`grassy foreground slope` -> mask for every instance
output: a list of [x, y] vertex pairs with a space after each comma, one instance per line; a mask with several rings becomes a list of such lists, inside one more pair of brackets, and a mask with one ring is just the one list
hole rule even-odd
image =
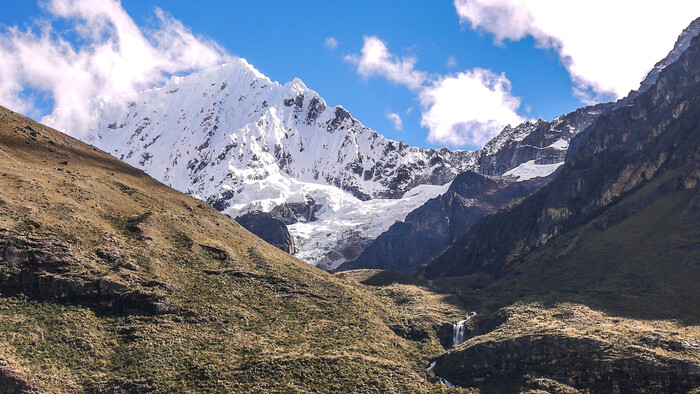
[[396, 334], [385, 322], [393, 312], [352, 280], [336, 277], [305, 264], [261, 241], [230, 219], [197, 200], [169, 188], [103, 152], [6, 109], [0, 108], [0, 373], [0, 382], [6, 391], [92, 392], [273, 391], [429, 391], [435, 388], [424, 371], [426, 358], [438, 351], [435, 336], [411, 341]]

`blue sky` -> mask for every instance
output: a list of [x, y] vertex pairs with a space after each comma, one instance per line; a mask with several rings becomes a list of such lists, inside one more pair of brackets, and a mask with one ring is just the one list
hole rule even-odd
[[[647, 13], [629, 16], [642, 21], [603, 19], [594, 32], [577, 29], [574, 6], [567, 17], [572, 18], [571, 27], [557, 23], [556, 7], [539, 8], [514, 0], [505, 9], [494, 8], [486, 0], [428, 1], [235, 1], [209, 0], [205, 2], [123, 0], [120, 5], [147, 38], [158, 25], [155, 11], [158, 7], [178, 21], [206, 45], [218, 44], [222, 53], [243, 57], [267, 76], [282, 83], [298, 77], [333, 105], [342, 105], [363, 123], [390, 138], [425, 147], [477, 148], [485, 140], [478, 133], [491, 136], [495, 131], [485, 129], [484, 118], [474, 123], [456, 114], [451, 122], [425, 120], [439, 99], [481, 103], [481, 97], [437, 95], [436, 85], [476, 69], [489, 71], [478, 74], [484, 84], [497, 83], [505, 92], [500, 98], [509, 102], [507, 110], [494, 111], [498, 130], [507, 120], [544, 118], [548, 120], [594, 101], [619, 97], [635, 86], [629, 82], [618, 87], [605, 80], [618, 80], [595, 67], [600, 63], [613, 70], [616, 64], [631, 70], [636, 81], [671, 49], [675, 38], [700, 10], [693, 2], [678, 2], [689, 11], [675, 18], [665, 18], [665, 26], [656, 26], [658, 39], [647, 51], [655, 53], [636, 59], [614, 47], [605, 53], [606, 34], [611, 37], [619, 27], [643, 30], [644, 17], [662, 18], [651, 7]], [[50, 20], [53, 36], [62, 37], [78, 49], [91, 46], [90, 40], [74, 31], [77, 18], [60, 16], [50, 7], [73, 6], [81, 1], [55, 0], [42, 7], [30, 1], [3, 1], [0, 22], [5, 40], [20, 40], [6, 29], [13, 26], [38, 32], [40, 24]], [[18, 88], [2, 90], [9, 82], [0, 69], [0, 105], [16, 105], [37, 119], [51, 113], [56, 82], [51, 77], [41, 84], [27, 82], [22, 86], [23, 102], [11, 96]], [[404, 83], [389, 70], [371, 66], [361, 73], [362, 51], [368, 37], [382, 43], [390, 55], [385, 60], [390, 64], [404, 61], [409, 73], [420, 76], [420, 86]], [[618, 48], [630, 46], [634, 39], [632, 34], [613, 41]], [[450, 106], [433, 113], [433, 118], [445, 115], [445, 111], [462, 112], [460, 108]], [[487, 17], [493, 11], [506, 22], [507, 28]], [[531, 21], [522, 24], [512, 23], [520, 15], [532, 15]], [[141, 80], [135, 86], [163, 83], [156, 78]], [[100, 0], [91, 4], [104, 3], [106, 12], [110, 12], [112, 0]], [[18, 51], [5, 41], [5, 56]], [[388, 117], [391, 112], [401, 118], [402, 129], [395, 128], [396, 116]], [[330, 36], [338, 43], [332, 49], [325, 43]], [[586, 34], [590, 36], [590, 48], [580, 38]], [[600, 46], [601, 59], [595, 59], [596, 45]], [[186, 70], [202, 68], [204, 64], [194, 64]], [[474, 130], [460, 132], [468, 123]], [[32, 81], [31, 75], [16, 76]], [[172, 67], [166, 71], [185, 72]], [[611, 58], [620, 52], [621, 60]]]

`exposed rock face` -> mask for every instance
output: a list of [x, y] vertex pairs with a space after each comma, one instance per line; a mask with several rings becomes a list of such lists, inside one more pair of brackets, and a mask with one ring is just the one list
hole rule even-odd
[[39, 393], [44, 392], [33, 385], [30, 381], [20, 374], [15, 371], [15, 370], [7, 361], [0, 359], [0, 392], [7, 394], [24, 394]]
[[282, 221], [273, 217], [270, 213], [258, 212], [251, 212], [234, 219], [240, 224], [249, 231], [261, 238], [272, 245], [292, 255], [295, 251], [294, 241], [287, 228], [286, 224]]
[[438, 358], [435, 373], [453, 383], [464, 386], [476, 386], [485, 381], [507, 381], [516, 382], [528, 374], [547, 377], [578, 389], [587, 389], [594, 393], [616, 393], [637, 392], [644, 393], [667, 392], [684, 392], [700, 386], [700, 366], [694, 363], [662, 357], [647, 351], [628, 351], [621, 355], [611, 344], [585, 337], [571, 337], [559, 334], [546, 335], [528, 335], [497, 341], [492, 340], [475, 344], [467, 344], [449, 352]]
[[[27, 237], [5, 230], [0, 230], [0, 292], [5, 295], [23, 295], [31, 299], [42, 300], [68, 301], [82, 303], [94, 307], [108, 309], [114, 312], [127, 312], [134, 311], [158, 314], [174, 312], [175, 308], [167, 297], [160, 297], [107, 278], [98, 277], [82, 267], [69, 247], [51, 239], [39, 237]], [[144, 283], [143, 287], [153, 287], [148, 283]]]
[[315, 213], [323, 207], [318, 204], [316, 204], [314, 200], [309, 198], [305, 203], [284, 203], [273, 208], [270, 213], [274, 218], [283, 221], [286, 226], [300, 222], [312, 222], [318, 220]]
[[339, 269], [344, 270], [366, 268], [374, 268], [409, 273], [414, 272], [431, 259], [439, 254], [452, 242], [467, 231], [470, 226], [489, 213], [509, 203], [538, 190], [547, 180], [540, 178], [522, 182], [510, 182], [503, 179], [491, 177], [469, 171], [461, 174], [453, 181], [447, 193], [431, 200], [407, 216], [406, 221], [397, 223], [366, 247], [356, 260], [343, 264]]
[[587, 223], [604, 213], [629, 194], [651, 181], [666, 174], [676, 174], [675, 190], [679, 190], [698, 187], [695, 179], [700, 158], [700, 49], [700, 40], [696, 37], [678, 60], [661, 71], [655, 84], [627, 104], [602, 115], [583, 133], [574, 138], [580, 145], [569, 157], [554, 181], [513, 208], [493, 215], [474, 226], [460, 239], [432, 262], [425, 272], [428, 277], [462, 275], [477, 272], [496, 274], [506, 265], [515, 261], [521, 256], [541, 246], [557, 235]]

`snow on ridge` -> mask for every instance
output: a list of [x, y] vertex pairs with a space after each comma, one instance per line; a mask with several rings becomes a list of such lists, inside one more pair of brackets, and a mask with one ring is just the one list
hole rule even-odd
[[541, 119], [535, 122], [527, 121], [513, 127], [507, 126], [495, 137], [488, 142], [487, 143], [482, 150], [484, 155], [490, 155], [495, 153], [502, 149], [508, 142], [517, 142], [521, 141], [531, 134], [534, 129], [542, 122], [545, 122]]
[[548, 146], [547, 147], [547, 148], [551, 148], [559, 150], [567, 150], [569, 145], [568, 141], [564, 139], [559, 139]]
[[672, 63], [676, 62], [690, 45], [692, 39], [700, 34], [700, 18], [697, 18], [686, 27], [678, 38], [673, 48], [665, 58], [660, 61], [650, 70], [641, 83], [638, 92], [643, 92], [649, 89], [656, 81], [662, 70]]
[[503, 174], [504, 177], [513, 177], [517, 178], [517, 181], [523, 181], [538, 177], [545, 177], [556, 171], [565, 162], [561, 162], [552, 164], [535, 164], [536, 160], [531, 160], [521, 164], [517, 167], [510, 170]]

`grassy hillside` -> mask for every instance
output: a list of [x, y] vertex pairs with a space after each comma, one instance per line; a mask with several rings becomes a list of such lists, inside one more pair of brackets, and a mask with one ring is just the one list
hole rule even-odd
[[482, 279], [477, 286], [465, 286], [466, 281], [454, 278], [443, 281], [447, 288], [461, 294], [468, 300], [485, 305], [494, 310], [525, 298], [548, 303], [566, 301], [583, 303], [619, 316], [644, 319], [675, 319], [688, 324], [700, 324], [700, 204], [700, 186], [664, 193], [659, 192], [676, 185], [681, 178], [678, 170], [654, 180], [590, 222], [554, 238], [548, 243], [509, 265], [499, 279]]
[[436, 356], [435, 337], [410, 339], [397, 335], [388, 324], [396, 313], [354, 280], [336, 277], [305, 264], [261, 241], [236, 223], [201, 202], [162, 185], [141, 172], [92, 147], [0, 107], [0, 337], [0, 378], [14, 380], [15, 385], [51, 392], [96, 391], [100, 392], [303, 391], [357, 391], [361, 392], [412, 391], [424, 392], [436, 389], [425, 370], [427, 358]]

